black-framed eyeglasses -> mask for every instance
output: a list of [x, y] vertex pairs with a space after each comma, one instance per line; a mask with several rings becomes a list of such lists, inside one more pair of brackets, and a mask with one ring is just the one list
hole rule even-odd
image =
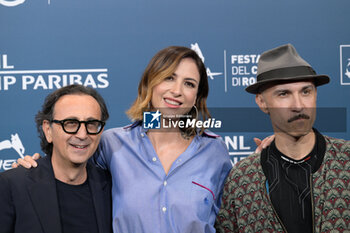
[[83, 123], [85, 124], [85, 126], [87, 134], [94, 135], [99, 134], [102, 130], [105, 124], [105, 122], [98, 120], [78, 121], [80, 120], [74, 119], [66, 119], [62, 120], [53, 120], [50, 122], [54, 123], [61, 124], [63, 131], [69, 134], [76, 134], [79, 130], [82, 122]]

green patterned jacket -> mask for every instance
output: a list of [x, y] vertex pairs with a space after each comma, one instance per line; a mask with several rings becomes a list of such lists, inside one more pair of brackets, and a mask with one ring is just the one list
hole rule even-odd
[[[222, 205], [217, 217], [215, 226], [218, 232], [286, 232], [274, 210], [266, 190], [266, 178], [263, 172], [260, 162], [260, 154], [252, 154], [235, 165], [232, 169], [226, 181], [222, 198]], [[320, 233], [331, 232], [350, 232], [350, 141], [346, 141], [341, 139], [336, 139], [324, 136], [326, 141], [326, 151], [323, 163], [319, 169], [312, 176], [313, 185], [312, 189], [314, 218], [314, 232]]]

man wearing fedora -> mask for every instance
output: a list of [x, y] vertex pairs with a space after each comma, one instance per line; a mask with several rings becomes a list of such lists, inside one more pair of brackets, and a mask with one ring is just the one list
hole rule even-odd
[[265, 52], [261, 55], [258, 65], [257, 83], [247, 87], [246, 91], [256, 95], [255, 99], [260, 109], [270, 117], [275, 136], [275, 140], [265, 149], [260, 153], [252, 154], [235, 165], [227, 178], [222, 199], [222, 204], [215, 225], [218, 232], [280, 232], [297, 233], [320, 232], [350, 232], [350, 141], [331, 138], [321, 134], [313, 127], [316, 116], [316, 108], [317, 86], [329, 83], [329, 77], [325, 75], [317, 75], [310, 65], [299, 56], [295, 49], [290, 43]]

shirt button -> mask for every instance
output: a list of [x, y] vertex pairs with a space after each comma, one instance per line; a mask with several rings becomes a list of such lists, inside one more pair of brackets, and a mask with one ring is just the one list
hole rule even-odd
[[145, 136], [144, 133], [141, 133], [141, 137], [143, 138]]
[[166, 210], [166, 207], [163, 207], [162, 210], [164, 212], [166, 212], [167, 208]]
[[167, 181], [164, 181], [163, 185], [164, 184], [165, 187], [167, 185]]
[[158, 158], [154, 157], [153, 156], [152, 161], [156, 162], [154, 161], [157, 161], [157, 159]]

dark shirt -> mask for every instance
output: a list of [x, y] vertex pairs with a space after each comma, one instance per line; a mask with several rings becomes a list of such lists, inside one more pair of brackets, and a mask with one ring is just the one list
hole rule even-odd
[[62, 233], [98, 233], [97, 221], [96, 219], [94, 206], [90, 188], [89, 187], [88, 181], [87, 181], [80, 185], [70, 185], [62, 182], [56, 179], [56, 181], [58, 200], [62, 229]]
[[310, 153], [300, 160], [295, 160], [288, 157], [278, 150], [274, 141], [262, 154], [262, 167], [267, 178], [269, 195], [273, 206], [278, 216], [289, 233], [308, 233], [313, 231], [313, 223], [312, 188], [312, 183], [311, 174], [317, 171], [321, 164], [324, 156], [325, 148], [325, 141], [321, 134], [319, 134], [315, 129], [316, 142], [314, 147]]

